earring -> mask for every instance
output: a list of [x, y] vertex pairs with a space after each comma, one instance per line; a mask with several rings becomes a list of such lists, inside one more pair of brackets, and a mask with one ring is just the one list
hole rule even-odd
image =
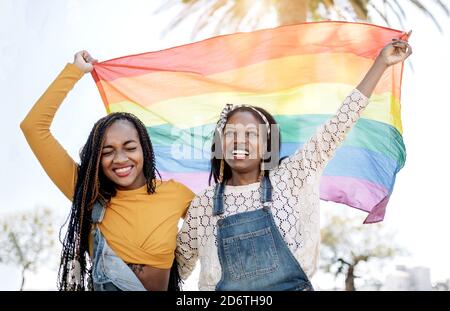
[[223, 182], [224, 168], [224, 161], [225, 160], [221, 159], [220, 167], [219, 178], [219, 183], [222, 183]]

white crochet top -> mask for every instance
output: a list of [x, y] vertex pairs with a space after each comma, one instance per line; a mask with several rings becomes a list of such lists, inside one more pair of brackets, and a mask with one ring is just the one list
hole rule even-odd
[[[309, 139], [302, 147], [289, 157], [283, 160], [277, 168], [270, 171], [270, 179], [273, 187], [272, 202], [271, 208], [275, 222], [285, 242], [309, 278], [314, 274], [318, 263], [320, 238], [319, 209], [319, 191], [320, 177], [326, 164], [333, 155], [359, 117], [369, 100], [355, 88], [346, 98], [335, 116], [318, 128], [314, 136]], [[217, 216], [212, 216], [214, 186], [209, 186], [194, 199], [189, 208], [182, 228], [177, 238], [176, 258], [179, 264], [179, 271], [182, 278], [186, 279], [194, 268], [198, 258], [200, 261], [199, 290], [214, 290], [221, 277], [221, 267], [219, 262], [216, 238], [216, 224], [218, 219], [238, 213], [255, 210], [262, 208], [260, 197], [260, 182], [247, 185], [241, 186], [226, 186], [224, 194], [224, 214]]]

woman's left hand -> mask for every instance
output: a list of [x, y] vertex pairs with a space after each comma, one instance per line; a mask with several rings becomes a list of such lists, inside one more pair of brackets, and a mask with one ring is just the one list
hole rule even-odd
[[[404, 61], [406, 59], [412, 54], [412, 49], [408, 42], [400, 39], [392, 39], [392, 42], [386, 45], [381, 51], [378, 57], [378, 59], [384, 63], [388, 67]], [[410, 37], [411, 31], [405, 34], [408, 39]]]

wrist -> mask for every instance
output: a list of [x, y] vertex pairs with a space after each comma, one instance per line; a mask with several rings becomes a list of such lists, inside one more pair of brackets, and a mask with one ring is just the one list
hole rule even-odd
[[84, 76], [85, 72], [78, 67], [80, 66], [78, 66], [74, 63], [67, 63], [67, 65], [66, 67], [70, 68], [70, 69], [73, 73], [78, 75], [81, 79], [82, 76]]
[[379, 68], [379, 69], [384, 71], [386, 69], [390, 66], [380, 54], [375, 60], [374, 65], [375, 67]]
[[81, 66], [76, 62], [74, 62], [71, 64], [75, 66], [73, 67], [76, 67], [80, 72], [84, 74], [85, 72]]

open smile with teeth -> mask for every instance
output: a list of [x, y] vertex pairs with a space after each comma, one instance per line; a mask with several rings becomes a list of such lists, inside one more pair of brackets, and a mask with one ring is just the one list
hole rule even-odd
[[249, 155], [249, 152], [246, 150], [234, 150], [233, 149], [232, 154], [235, 160], [236, 159], [245, 159], [245, 157]]
[[132, 165], [130, 166], [114, 169], [113, 170], [117, 176], [118, 175], [120, 177], [124, 177], [128, 176], [131, 171], [133, 167]]

